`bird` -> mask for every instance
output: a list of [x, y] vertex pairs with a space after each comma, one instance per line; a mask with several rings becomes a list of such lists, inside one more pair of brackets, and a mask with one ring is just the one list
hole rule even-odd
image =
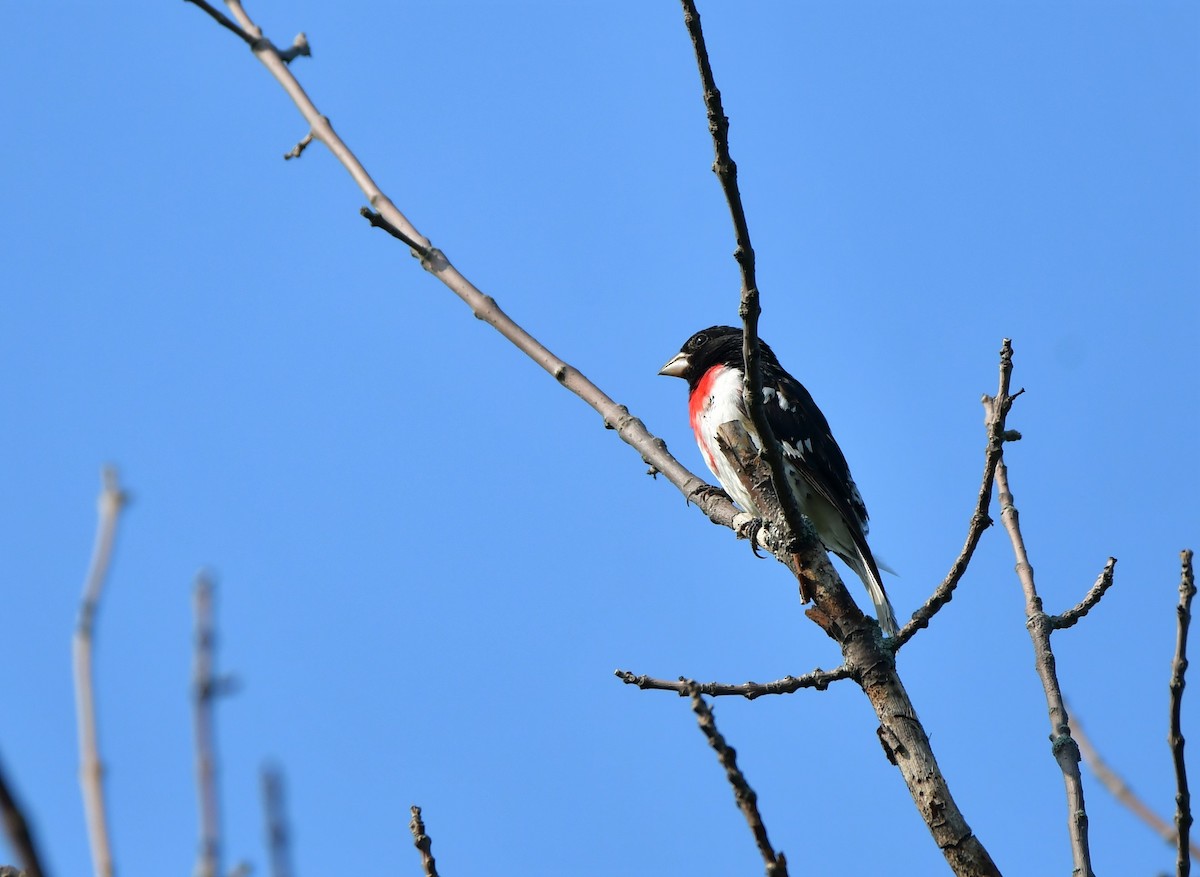
[[[825, 417], [805, 387], [783, 368], [770, 346], [759, 341], [764, 411], [783, 454], [784, 474], [800, 508], [827, 549], [838, 555], [860, 577], [872, 600], [880, 627], [886, 636], [895, 637], [898, 630], [894, 612], [881, 580], [880, 567], [867, 541], [868, 512], [846, 462]], [[689, 387], [688, 407], [691, 427], [704, 460], [727, 494], [748, 513], [761, 517], [761, 512], [717, 444], [717, 430], [723, 423], [738, 422], [759, 450], [763, 445], [743, 401], [743, 330], [727, 326], [714, 326], [693, 334], [658, 374], [685, 379]]]

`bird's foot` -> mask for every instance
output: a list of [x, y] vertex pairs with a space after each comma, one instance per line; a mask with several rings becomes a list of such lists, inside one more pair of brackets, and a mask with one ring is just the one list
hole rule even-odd
[[748, 517], [738, 525], [736, 533], [738, 538], [749, 540], [752, 552], [756, 557], [763, 558], [758, 549], [766, 545], [762, 539], [763, 531], [767, 528], [762, 518]]

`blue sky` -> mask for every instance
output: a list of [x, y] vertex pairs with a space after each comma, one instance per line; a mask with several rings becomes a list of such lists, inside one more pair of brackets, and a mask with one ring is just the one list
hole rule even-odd
[[[196, 854], [189, 703], [191, 579], [203, 565], [217, 577], [221, 665], [242, 683], [219, 712], [227, 858], [265, 867], [256, 771], [267, 758], [286, 768], [297, 872], [420, 873], [407, 833], [408, 805], [421, 804], [443, 874], [755, 873], [760, 866], [748, 831], [684, 700], [620, 685], [612, 670], [727, 681], [768, 680], [838, 663], [836, 647], [804, 617], [786, 572], [707, 523], [576, 400], [495, 334], [357, 213], [363, 200], [339, 166], [319, 149], [281, 161], [306, 128], [278, 86], [238, 42], [190, 5], [179, 2], [55, 9], [14, 4], [0, 42], [7, 136], [0, 141], [0, 253], [8, 289], [0, 325], [6, 502], [0, 505], [6, 659], [0, 755], [30, 809], [55, 875], [84, 874], [89, 866], [78, 790], [68, 642], [91, 542], [100, 465], [115, 462], [132, 494], [98, 631], [96, 667], [115, 854], [121, 875], [187, 872]], [[982, 392], [994, 392], [1000, 338], [1015, 339], [1018, 444], [1008, 447], [1010, 477], [1047, 609], [1073, 606], [1113, 554], [1118, 584], [1090, 618], [1054, 639], [1065, 694], [1108, 759], [1165, 815], [1175, 792], [1165, 736], [1180, 548], [1197, 547], [1195, 353], [1200, 277], [1200, 11], [1191, 3], [704, 4], [700, 10], [732, 131], [763, 293], [762, 334], [826, 411], [872, 513], [872, 544], [902, 575], [888, 584], [901, 619], [923, 601], [960, 549], [983, 463]], [[251, 2], [247, 9], [279, 44], [306, 30], [315, 54], [295, 65], [303, 84], [403, 212], [524, 326], [641, 417], [694, 472], [703, 466], [687, 429], [683, 385], [654, 375], [693, 330], [736, 319], [738, 278], [689, 43], [675, 3], [314, 3]], [[992, 529], [954, 602], [900, 655], [900, 670], [967, 819], [1006, 873], [1068, 873], [1065, 805], [1007, 539]], [[758, 793], [772, 839], [800, 872], [942, 873], [944, 867], [897, 774], [882, 758], [869, 705], [851, 682], [824, 693], [717, 703], [716, 716]], [[1171, 868], [1173, 852], [1086, 777], [1096, 871], [1147, 874]]]

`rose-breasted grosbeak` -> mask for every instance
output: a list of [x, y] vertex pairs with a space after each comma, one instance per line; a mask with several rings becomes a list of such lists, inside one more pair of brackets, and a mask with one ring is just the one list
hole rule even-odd
[[[874, 604], [880, 626], [887, 636], [896, 636], [897, 624], [880, 577], [879, 567], [867, 542], [868, 514], [844, 456], [833, 437], [829, 425], [807, 390], [783, 369], [771, 348], [759, 341], [765, 413], [783, 453], [786, 478], [801, 508], [827, 549], [836, 553], [862, 579]], [[715, 326], [694, 334], [658, 374], [686, 379], [689, 386], [689, 418], [704, 460], [730, 497], [750, 514], [761, 514], [717, 445], [717, 428], [726, 422], [738, 421], [759, 448], [762, 444], [743, 402], [743, 331], [728, 326]]]

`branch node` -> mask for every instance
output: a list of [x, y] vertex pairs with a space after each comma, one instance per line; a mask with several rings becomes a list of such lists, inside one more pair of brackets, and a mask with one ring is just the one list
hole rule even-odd
[[289, 160], [300, 157], [304, 151], [311, 143], [314, 137], [313, 133], [310, 131], [291, 150], [283, 155], [284, 160]]

